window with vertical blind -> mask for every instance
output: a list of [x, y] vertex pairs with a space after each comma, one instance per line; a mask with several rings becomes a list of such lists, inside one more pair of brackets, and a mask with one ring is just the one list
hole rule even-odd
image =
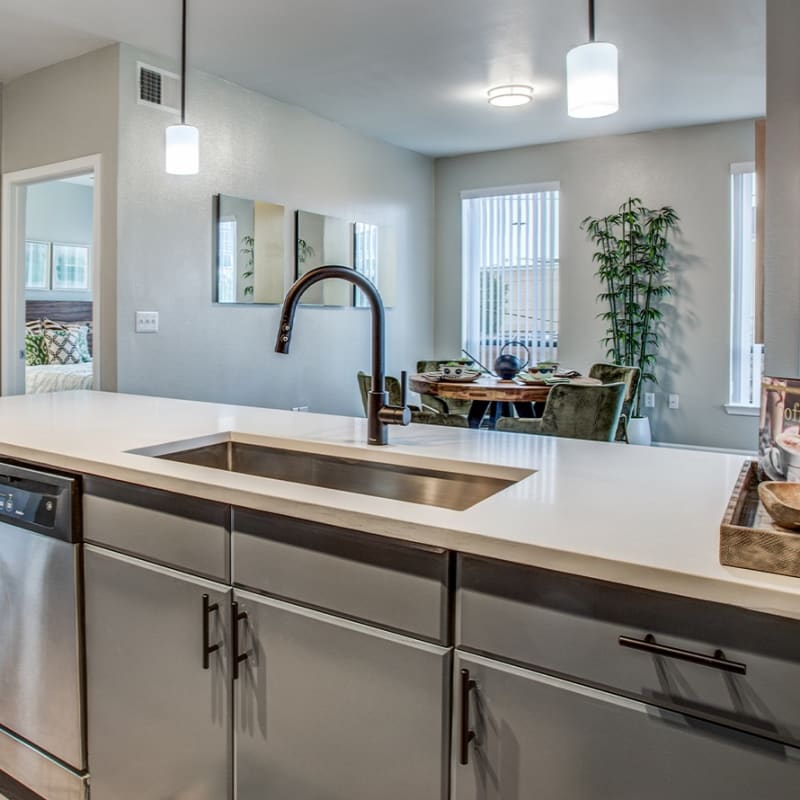
[[466, 193], [462, 194], [463, 274], [463, 347], [483, 364], [491, 367], [504, 344], [510, 341], [521, 342], [529, 348], [532, 362], [558, 359], [559, 250], [559, 188], [557, 183], [504, 190]]
[[754, 163], [732, 164], [731, 171], [731, 358], [730, 406], [755, 407], [760, 404], [760, 386], [763, 369], [763, 344], [756, 343], [756, 179]]

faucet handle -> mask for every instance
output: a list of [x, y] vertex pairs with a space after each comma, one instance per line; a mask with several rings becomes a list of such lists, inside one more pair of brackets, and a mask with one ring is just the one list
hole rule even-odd
[[408, 374], [406, 370], [402, 370], [400, 378], [401, 386], [401, 405], [405, 407], [408, 405]]

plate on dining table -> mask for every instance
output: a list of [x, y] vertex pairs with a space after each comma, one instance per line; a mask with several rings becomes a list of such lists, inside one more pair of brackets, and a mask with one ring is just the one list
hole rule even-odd
[[534, 385], [549, 386], [564, 383], [569, 383], [570, 379], [566, 377], [554, 376], [550, 374], [532, 373], [521, 372], [516, 377], [517, 381], [526, 385]]
[[462, 372], [461, 374], [450, 374], [446, 375], [441, 371], [427, 372], [421, 375], [428, 380], [440, 382], [465, 383], [471, 383], [478, 379], [482, 374], [477, 371]]

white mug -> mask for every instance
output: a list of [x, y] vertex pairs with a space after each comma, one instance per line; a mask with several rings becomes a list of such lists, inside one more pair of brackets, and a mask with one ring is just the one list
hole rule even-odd
[[791, 482], [800, 481], [800, 455], [784, 447], [778, 442], [775, 447], [771, 448], [768, 453], [768, 459], [773, 468], [779, 475]]

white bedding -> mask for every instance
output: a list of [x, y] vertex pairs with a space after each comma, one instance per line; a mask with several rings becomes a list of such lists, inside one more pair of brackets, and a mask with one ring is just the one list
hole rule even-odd
[[93, 371], [92, 361], [78, 364], [31, 366], [26, 366], [26, 393], [30, 394], [71, 390], [92, 389]]

